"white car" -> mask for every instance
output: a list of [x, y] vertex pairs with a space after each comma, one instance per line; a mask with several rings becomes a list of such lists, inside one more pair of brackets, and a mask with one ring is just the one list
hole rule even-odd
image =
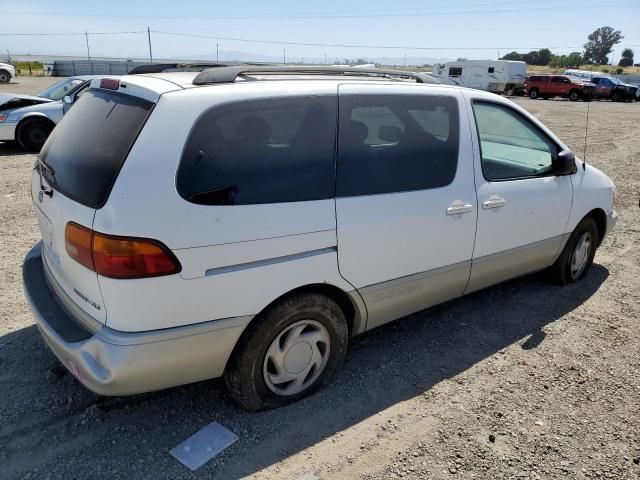
[[232, 66], [185, 73], [163, 73], [96, 80], [51, 135], [32, 174], [32, 192], [42, 239], [24, 259], [24, 287], [41, 333], [56, 356], [88, 388], [104, 396], [133, 394], [223, 376], [233, 397], [248, 410], [270, 408], [298, 400], [328, 382], [343, 364], [350, 338], [395, 319], [518, 276], [545, 269], [560, 284], [579, 281], [589, 272], [596, 249], [615, 224], [614, 185], [604, 173], [578, 160], [556, 136], [524, 109], [498, 95], [458, 87], [415, 83], [421, 77], [401, 72], [333, 67]]
[[8, 83], [16, 76], [15, 69], [12, 65], [5, 63], [0, 63], [0, 83]]
[[86, 75], [69, 77], [56, 83], [37, 95], [16, 94], [8, 92], [0, 92], [0, 141], [16, 141], [24, 150], [38, 152], [42, 147], [53, 129], [76, 99], [80, 97], [89, 86], [92, 79], [103, 77], [99, 75]]

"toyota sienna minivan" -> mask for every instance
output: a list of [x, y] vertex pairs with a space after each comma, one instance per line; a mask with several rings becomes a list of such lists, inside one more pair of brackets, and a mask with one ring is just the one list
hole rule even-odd
[[233, 398], [249, 411], [271, 408], [300, 399], [328, 383], [344, 362], [350, 338], [390, 321], [517, 276], [545, 269], [558, 284], [580, 281], [588, 272], [599, 244], [615, 224], [614, 185], [606, 175], [575, 158], [566, 145], [534, 117], [509, 100], [482, 91], [424, 83], [420, 76], [402, 72], [326, 67], [231, 66], [192, 72], [161, 73], [97, 79], [47, 139], [32, 174], [32, 194], [42, 239], [24, 258], [24, 288], [41, 334], [55, 355], [88, 389], [103, 395], [129, 395], [222, 376]]

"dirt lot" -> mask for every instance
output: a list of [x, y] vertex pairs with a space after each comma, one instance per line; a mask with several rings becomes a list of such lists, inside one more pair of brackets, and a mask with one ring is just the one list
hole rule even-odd
[[[591, 103], [591, 124], [587, 161], [610, 175], [618, 186], [617, 207], [620, 218], [616, 229], [598, 252], [595, 266], [583, 283], [562, 288], [547, 284], [539, 274], [494, 287], [375, 330], [353, 341], [344, 371], [332, 385], [305, 401], [274, 411], [248, 415], [232, 403], [217, 380], [134, 397], [107, 399], [92, 395], [63, 370], [41, 341], [21, 291], [21, 265], [24, 254], [39, 239], [27, 181], [36, 156], [21, 153], [9, 144], [0, 146], [0, 478], [234, 478], [242, 476], [294, 479], [402, 478], [521, 479], [589, 478], [640, 479], [640, 282], [640, 218], [638, 208], [640, 185], [640, 104]], [[167, 454], [170, 448], [214, 420], [240, 435], [240, 440], [217, 459], [192, 474]], [[582, 157], [586, 103], [518, 99], [519, 103], [538, 116]], [[1, 86], [0, 90], [40, 91], [52, 80], [31, 78], [18, 85]]]

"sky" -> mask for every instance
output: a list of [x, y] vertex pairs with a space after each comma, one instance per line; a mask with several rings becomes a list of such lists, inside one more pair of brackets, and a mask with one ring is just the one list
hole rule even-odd
[[[640, 0], [521, 0], [516, 2], [503, 0], [397, 0], [393, 2], [378, 0], [330, 0], [302, 2], [298, 0], [240, 1], [141, 0], [94, 2], [70, 0], [0, 0], [0, 56], [29, 54], [82, 56], [87, 54], [85, 31], [89, 32], [90, 55], [126, 58], [148, 58], [147, 27], [151, 30], [152, 49], [154, 58], [215, 59], [217, 43], [222, 60], [241, 51], [260, 57], [284, 58], [289, 61], [327, 57], [329, 63], [345, 58], [418, 57], [487, 59], [503, 55], [513, 50], [526, 51], [547, 47], [558, 54], [580, 51], [590, 32], [606, 24], [622, 31], [624, 38], [614, 51], [614, 62], [618, 62], [622, 48], [629, 47], [636, 51], [636, 62], [640, 62]], [[12, 35], [45, 33], [73, 35]]]

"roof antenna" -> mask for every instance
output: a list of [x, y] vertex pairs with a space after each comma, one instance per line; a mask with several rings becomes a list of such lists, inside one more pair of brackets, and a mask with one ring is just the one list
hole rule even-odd
[[590, 101], [587, 101], [587, 112], [586, 116], [585, 135], [584, 139], [583, 160], [583, 171], [586, 170], [587, 147], [588, 127], [589, 121]]

